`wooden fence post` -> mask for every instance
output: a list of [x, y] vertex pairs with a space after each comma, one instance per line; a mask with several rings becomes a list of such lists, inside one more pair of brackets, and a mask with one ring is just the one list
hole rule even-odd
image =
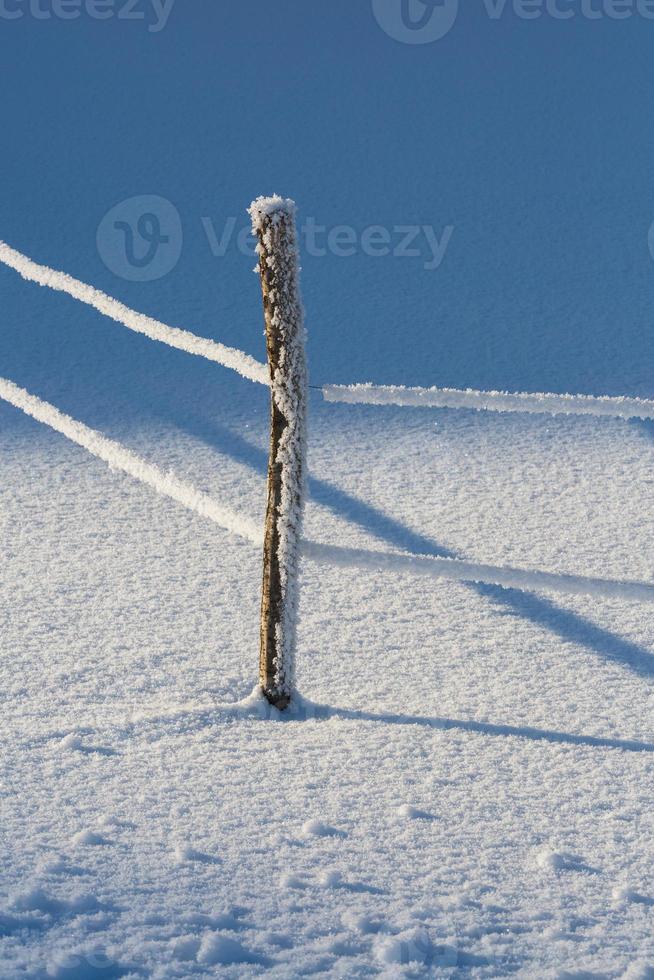
[[304, 342], [303, 310], [300, 296], [297, 240], [294, 202], [275, 196], [255, 200], [249, 209], [254, 233], [258, 240], [259, 271], [262, 287], [267, 350], [271, 387], [271, 432], [265, 536], [260, 638], [260, 686], [269, 703], [282, 710], [288, 707], [293, 693], [300, 546], [305, 483], [307, 376]]

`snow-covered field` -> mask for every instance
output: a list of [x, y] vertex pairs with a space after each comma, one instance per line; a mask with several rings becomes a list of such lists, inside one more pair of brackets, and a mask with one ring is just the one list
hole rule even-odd
[[[210, 976], [216, 964], [231, 963], [226, 976], [267, 969], [274, 975], [360, 975], [412, 958], [459, 974], [549, 976], [563, 968], [585, 975], [622, 975], [634, 960], [652, 961], [651, 920], [654, 886], [651, 864], [652, 690], [654, 632], [648, 607], [585, 599], [557, 601], [521, 593], [307, 565], [303, 578], [299, 679], [308, 704], [287, 722], [259, 716], [260, 705], [235, 711], [221, 706], [249, 696], [256, 668], [259, 553], [175, 504], [158, 497], [3, 408], [3, 530], [6, 657], [3, 688], [4, 877], [3, 976], [91, 976], [92, 950], [111, 958], [113, 975]], [[529, 567], [649, 576], [652, 532], [645, 523], [654, 450], [646, 432], [624, 423], [481, 418], [472, 415], [386, 412], [383, 431], [373, 413], [315, 407], [313, 421], [311, 534], [319, 539], [517, 559]], [[214, 435], [167, 427], [130, 437], [131, 445], [184, 473], [219, 498], [235, 498], [252, 517], [261, 513], [265, 437], [263, 403], [237, 431], [217, 427]], [[356, 443], [357, 458], [344, 459], [334, 482], [334, 462]], [[72, 970], [64, 954], [82, 959]]]
[[[298, 647], [299, 702], [283, 720], [255, 697], [261, 558], [258, 548], [126, 476], [7, 404], [0, 403], [1, 636], [0, 681], [0, 977], [4, 980], [298, 976], [653, 978], [654, 621], [650, 604], [522, 591], [303, 562]], [[432, 45], [406, 46], [383, 34], [368, 3], [214, 5], [180, 0], [161, 32], [124, 21], [19, 19], [0, 23], [0, 62], [12, 94], [0, 107], [4, 139], [0, 239], [156, 318], [264, 358], [259, 289], [250, 258], [231, 245], [223, 258], [211, 253], [202, 219], [247, 226], [246, 206], [256, 194], [281, 191], [324, 226], [409, 225], [455, 227], [440, 268], [424, 269], [432, 253], [416, 258], [305, 254], [303, 275], [312, 384], [360, 382], [654, 398], [651, 145], [652, 22], [494, 19], [467, 7], [448, 36]], [[608, 579], [653, 581], [654, 422], [327, 403], [313, 390], [310, 407], [310, 492], [305, 531], [312, 541]], [[264, 515], [269, 392], [219, 366], [136, 335], [68, 297], [37, 287], [1, 266], [0, 374], [260, 525]], [[125, 281], [102, 262], [95, 236], [105, 214], [125, 198], [158, 194], [173, 202], [183, 221], [183, 246], [177, 266], [157, 281]]]

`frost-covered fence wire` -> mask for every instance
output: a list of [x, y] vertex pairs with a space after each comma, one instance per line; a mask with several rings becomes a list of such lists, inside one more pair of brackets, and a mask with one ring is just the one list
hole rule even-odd
[[[589, 415], [603, 417], [654, 419], [654, 401], [623, 396], [618, 397], [544, 393], [517, 393], [425, 387], [381, 386], [363, 383], [351, 385], [328, 384], [321, 386], [324, 399], [332, 403], [429, 407], [543, 414]], [[265, 385], [269, 384], [267, 367], [247, 353], [180, 328], [170, 326], [130, 309], [119, 301], [67, 274], [37, 263], [5, 243], [0, 241], [0, 262], [15, 270], [26, 280], [66, 293], [126, 327], [149, 338], [194, 355], [203, 357], [237, 372], [247, 379]]]
[[620, 580], [610, 580], [581, 576], [534, 571], [503, 566], [497, 566], [455, 559], [346, 548], [305, 541], [302, 550], [303, 556], [316, 562], [332, 565], [398, 573], [402, 572], [455, 581], [478, 583], [535, 592], [543, 591], [561, 594], [599, 597], [639, 602], [654, 602], [654, 583]]
[[[471, 581], [528, 591], [540, 591], [654, 603], [654, 584], [627, 580], [609, 580], [494, 566], [454, 559], [429, 557], [409, 554], [345, 548], [304, 540], [300, 550], [305, 559], [324, 564], [390, 572], [415, 573], [437, 579], [467, 582]], [[55, 407], [8, 380], [0, 378], [0, 398], [63, 435], [107, 463], [113, 469], [122, 471], [149, 486], [160, 494], [173, 499], [195, 513], [260, 549], [263, 539], [262, 531], [256, 523], [223, 506], [188, 483], [142, 459], [130, 450], [60, 411]]]
[[144, 335], [151, 339], [196, 356], [200, 356], [235, 371], [247, 379], [265, 385], [269, 384], [266, 366], [246, 353], [207, 338], [198, 337], [189, 331], [167, 325], [148, 316], [132, 310], [120, 302], [97, 289], [74, 278], [67, 274], [36, 263], [4, 242], [0, 242], [0, 262], [15, 270], [26, 280], [66, 293], [133, 331]]
[[271, 431], [267, 489], [260, 641], [260, 682], [263, 693], [271, 704], [283, 710], [289, 705], [294, 687], [296, 632], [298, 603], [300, 546], [305, 492], [307, 375], [304, 340], [304, 318], [300, 293], [298, 251], [294, 201], [276, 196], [256, 198], [249, 209], [253, 232], [257, 239], [258, 266], [262, 290], [271, 393]]
[[225, 530], [232, 532], [258, 545], [262, 543], [262, 532], [255, 523], [218, 503], [206, 494], [196, 489], [190, 484], [144, 460], [127, 448], [58, 410], [55, 406], [41, 399], [6, 379], [0, 377], [0, 397], [36, 420], [47, 425], [105, 462], [113, 469], [121, 470], [165, 496], [170, 497], [201, 516], [208, 518]]
[[429, 388], [392, 386], [378, 386], [372, 384], [326, 385], [321, 388], [326, 402], [356, 404], [483, 410], [497, 412], [545, 414], [583, 415], [624, 418], [654, 419], [654, 401], [636, 398], [543, 393], [513, 393], [494, 391], [463, 390], [433, 387]]

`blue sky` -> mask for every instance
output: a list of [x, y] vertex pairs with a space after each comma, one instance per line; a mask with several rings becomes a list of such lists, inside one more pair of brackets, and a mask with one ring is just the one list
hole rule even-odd
[[[18, 0], [4, 2], [23, 17], [0, 21], [2, 164], [4, 191], [0, 198], [0, 237], [37, 259], [77, 275], [144, 311], [263, 356], [260, 302], [252, 261], [231, 242], [223, 257], [213, 255], [205, 230], [209, 221], [219, 237], [232, 217], [236, 234], [246, 223], [245, 208], [254, 196], [275, 191], [296, 198], [301, 216], [329, 229], [346, 224], [357, 237], [357, 255], [304, 256], [304, 282], [313, 380], [386, 382], [654, 395], [654, 265], [647, 236], [654, 217], [653, 22], [636, 13], [624, 20], [584, 17], [581, 2], [569, 4], [573, 18], [523, 20], [510, 5], [494, 20], [482, 0], [463, 6], [447, 36], [429, 44], [403, 44], [382, 31], [369, 0], [332, 0], [328, 3], [178, 0], [160, 31], [151, 0], [138, 0], [139, 20], [115, 16], [99, 22], [82, 6], [76, 20], [38, 19]], [[122, 347], [115, 328], [62, 298], [42, 295], [7, 271], [0, 274], [5, 314], [1, 355], [16, 380], [71, 395], [82, 372], [109, 391], [125, 368], [118, 354], [138, 359], [140, 348]], [[142, 194], [162, 196], [176, 208], [184, 231], [180, 257], [172, 271], [156, 281], [127, 281], [106, 267], [96, 245], [97, 228], [110, 208]], [[431, 228], [438, 240], [447, 227], [452, 232], [439, 268], [425, 269], [432, 255], [422, 235], [418, 257], [363, 255], [361, 235], [371, 226]], [[175, 383], [196, 385], [193, 365]], [[107, 344], [113, 347], [120, 368], [109, 362]], [[87, 352], [85, 337], [93, 337], [97, 350]]]

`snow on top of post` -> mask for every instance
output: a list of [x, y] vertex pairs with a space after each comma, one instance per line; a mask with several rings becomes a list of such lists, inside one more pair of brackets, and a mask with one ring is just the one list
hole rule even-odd
[[271, 196], [260, 196], [253, 201], [248, 209], [252, 222], [252, 229], [255, 234], [261, 229], [266, 219], [278, 214], [283, 214], [294, 217], [296, 213], [296, 205], [294, 200], [275, 194]]

